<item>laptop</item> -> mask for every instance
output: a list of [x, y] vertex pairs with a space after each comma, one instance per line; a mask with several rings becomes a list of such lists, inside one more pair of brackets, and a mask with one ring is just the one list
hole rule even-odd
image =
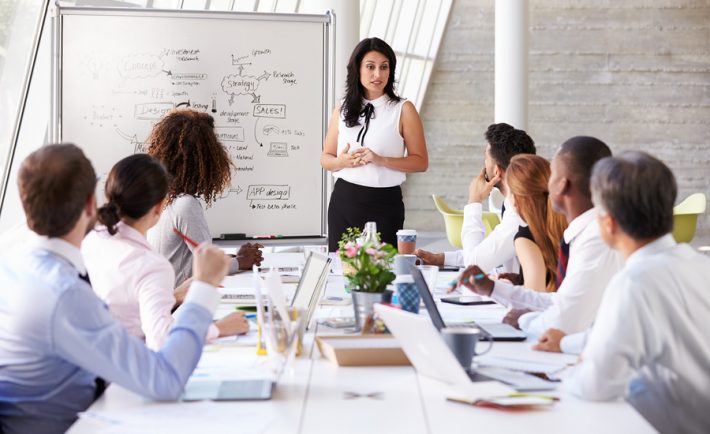
[[397, 339], [401, 345], [403, 350], [418, 373], [451, 385], [464, 388], [474, 383], [488, 387], [495, 381], [503, 383], [518, 391], [550, 390], [555, 388], [554, 384], [529, 374], [502, 368], [487, 367], [479, 368], [475, 371], [467, 371], [463, 368], [431, 322], [423, 316], [382, 305], [377, 303], [374, 307], [376, 313], [383, 319], [387, 327]]
[[288, 357], [281, 357], [274, 378], [257, 378], [226, 380], [206, 380], [196, 376], [191, 377], [185, 386], [185, 389], [181, 398], [184, 401], [198, 401], [202, 400], [229, 401], [268, 400], [272, 398], [273, 391], [283, 372], [288, 361]]
[[423, 301], [433, 324], [439, 331], [445, 327], [476, 327], [480, 329], [494, 341], [523, 341], [527, 339], [527, 334], [507, 324], [497, 323], [466, 323], [446, 324], [443, 319], [439, 311], [435, 301], [420, 270], [414, 266], [411, 266], [410, 270]]
[[315, 252], [311, 252], [304, 267], [303, 272], [291, 302], [291, 306], [297, 308], [307, 310], [306, 325], [306, 329], [310, 327], [311, 320], [320, 299], [328, 277], [331, 265], [331, 258]]
[[[303, 308], [308, 308], [308, 304], [313, 296], [319, 297], [328, 275], [331, 259], [324, 255], [312, 251], [305, 263], [301, 276], [298, 281], [298, 285], [291, 305]], [[221, 302], [249, 305], [255, 305], [256, 303], [254, 288], [220, 288], [222, 295]], [[299, 299], [298, 304], [294, 304], [297, 298]]]

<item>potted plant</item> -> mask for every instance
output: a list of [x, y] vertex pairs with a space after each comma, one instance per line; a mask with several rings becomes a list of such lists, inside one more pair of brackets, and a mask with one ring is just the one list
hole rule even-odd
[[343, 266], [344, 276], [351, 291], [357, 329], [361, 329], [366, 320], [373, 312], [373, 304], [378, 303], [391, 303], [392, 291], [386, 288], [395, 279], [395, 275], [391, 270], [393, 259], [397, 252], [395, 248], [389, 244], [380, 242], [376, 239], [362, 239], [358, 228], [348, 228], [339, 242], [338, 254]]

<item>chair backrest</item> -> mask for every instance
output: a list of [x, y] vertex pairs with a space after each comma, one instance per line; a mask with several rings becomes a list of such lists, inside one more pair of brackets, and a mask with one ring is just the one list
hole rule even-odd
[[500, 223], [500, 219], [495, 212], [483, 212], [482, 215], [483, 223], [486, 230], [486, 236], [488, 236], [493, 229]]
[[674, 214], [703, 214], [706, 210], [707, 204], [707, 200], [706, 196], [702, 193], [694, 193], [689, 196], [681, 202], [681, 203], [674, 207]]
[[706, 211], [707, 203], [707, 197], [702, 193], [693, 193], [674, 208], [674, 217], [673, 236], [676, 241], [680, 243], [693, 241], [696, 230], [698, 216]]
[[[439, 195], [432, 195], [437, 210], [441, 213], [444, 218], [445, 226], [448, 240], [451, 245], [458, 248], [462, 248], [461, 234], [463, 223], [463, 210], [458, 210], [451, 208]], [[482, 212], [483, 223], [486, 230], [486, 236], [500, 223], [500, 219], [495, 212]]]
[[441, 196], [434, 194], [433, 193], [432, 197], [436, 207], [439, 212], [444, 215], [463, 215], [463, 210], [457, 210], [450, 207], [444, 200]]

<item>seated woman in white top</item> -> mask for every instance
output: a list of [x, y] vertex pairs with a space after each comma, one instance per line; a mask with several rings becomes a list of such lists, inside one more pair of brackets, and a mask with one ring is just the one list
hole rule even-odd
[[[168, 190], [168, 174], [160, 162], [144, 154], [136, 154], [119, 161], [112, 169], [108, 177], [105, 188], [106, 202], [98, 211], [99, 224], [83, 241], [82, 252], [93, 289], [108, 306], [113, 316], [126, 327], [131, 334], [144, 339], [149, 348], [156, 350], [162, 346], [174, 322], [171, 312], [176, 301], [174, 293], [175, 274], [169, 261], [151, 248], [145, 237], [146, 231], [157, 223], [164, 207]], [[207, 340], [247, 332], [249, 327], [243, 313], [235, 312], [216, 322], [209, 328]]]

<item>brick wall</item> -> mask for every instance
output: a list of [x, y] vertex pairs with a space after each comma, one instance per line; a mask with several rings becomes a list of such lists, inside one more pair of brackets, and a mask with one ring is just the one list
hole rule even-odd
[[[664, 160], [675, 172], [680, 187], [679, 198], [700, 190], [710, 197], [710, 4], [707, 0], [599, 1], [530, 0], [529, 117], [528, 129], [543, 156], [550, 157], [561, 142], [574, 135], [584, 134], [599, 137], [611, 146], [614, 152], [632, 149], [645, 150]], [[408, 226], [428, 230], [443, 230], [443, 221], [435, 211], [430, 197], [432, 193], [443, 194], [456, 208], [465, 205], [470, 177], [481, 169], [484, 144], [483, 133], [494, 117], [494, 0], [455, 0], [425, 101], [421, 110], [430, 156], [428, 173], [411, 175], [404, 187]], [[701, 236], [710, 236], [710, 218], [706, 215], [698, 225]]]

